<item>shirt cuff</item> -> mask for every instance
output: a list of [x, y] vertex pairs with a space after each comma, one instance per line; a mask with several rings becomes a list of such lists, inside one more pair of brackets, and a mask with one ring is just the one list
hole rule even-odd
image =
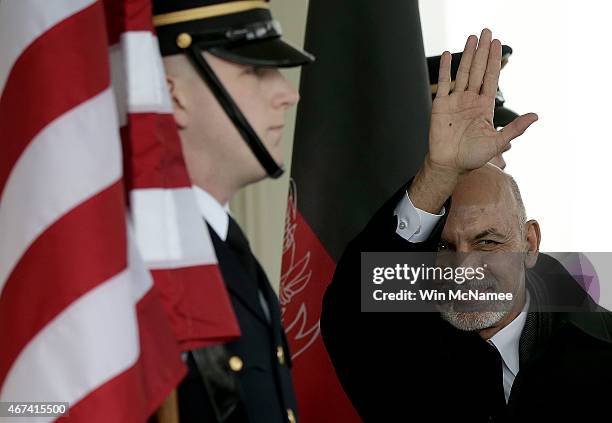
[[408, 241], [414, 243], [422, 242], [427, 240], [431, 234], [434, 228], [440, 219], [445, 213], [445, 208], [443, 207], [439, 214], [432, 214], [417, 208], [414, 206], [407, 193], [406, 193], [399, 202], [394, 211], [394, 215], [398, 217], [398, 224], [396, 229], [396, 233]]

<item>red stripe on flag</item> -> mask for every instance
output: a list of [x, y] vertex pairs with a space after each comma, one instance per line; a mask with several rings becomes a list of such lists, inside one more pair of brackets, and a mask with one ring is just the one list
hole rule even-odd
[[139, 362], [124, 372], [103, 384], [80, 401], [70, 407], [68, 420], [79, 422], [98, 423], [115, 422], [120, 423], [127, 422], [146, 422], [147, 408], [145, 404], [145, 399], [142, 394], [142, 382], [139, 378]]
[[123, 32], [132, 31], [146, 31], [153, 32], [151, 0], [126, 0], [122, 1], [114, 0], [103, 0], [104, 7], [107, 18], [108, 40], [108, 45], [113, 45], [119, 42], [120, 37]]
[[161, 405], [171, 391], [180, 381], [186, 373], [186, 367], [180, 358], [179, 347], [173, 334], [168, 318], [162, 306], [158, 290], [154, 285], [137, 304], [137, 310], [141, 351], [140, 361], [142, 368], [143, 387], [151, 408], [147, 411], [153, 412]]
[[107, 47], [104, 37], [105, 31], [99, 2], [75, 14], [56, 25], [36, 40], [24, 51], [16, 62], [6, 83], [0, 102], [0, 135], [2, 133], [3, 151], [0, 157], [0, 195], [3, 190], [7, 179], [13, 166], [32, 139], [40, 130], [67, 111], [106, 89], [110, 83]]
[[180, 344], [181, 350], [186, 351], [233, 340], [240, 335], [240, 330], [226, 289], [217, 264], [204, 266], [197, 266], [175, 269], [152, 270], [152, 273], [163, 304], [166, 309], [177, 340]]
[[286, 235], [288, 246], [283, 255], [280, 299], [283, 310], [282, 320], [286, 330], [293, 361], [292, 371], [301, 418], [304, 422], [362, 422], [339, 382], [320, 335], [319, 324], [323, 295], [333, 276], [336, 264], [305, 219], [297, 210], [293, 209], [289, 197], [289, 207], [290, 225], [294, 232]]
[[185, 163], [183, 158], [180, 140], [173, 116], [169, 114], [149, 113], [133, 113], [128, 115], [128, 123], [121, 130], [124, 158], [124, 174], [129, 190], [141, 188], [172, 188], [191, 187], [191, 182], [186, 170]]
[[0, 332], [5, 340], [0, 351], [0, 387], [12, 364], [26, 344], [54, 317], [79, 297], [127, 268], [127, 243], [122, 181], [119, 181], [78, 206], [57, 221], [35, 240], [23, 256], [9, 277], [0, 297]]
[[103, 423], [110, 422], [123, 423], [142, 422], [156, 411], [173, 387], [177, 385], [187, 372], [184, 364], [177, 358], [179, 354], [178, 346], [172, 336], [167, 319], [162, 310], [155, 290], [150, 290], [139, 302], [137, 306], [141, 352], [138, 361], [130, 368], [92, 392], [70, 408], [70, 420], [92, 423]]

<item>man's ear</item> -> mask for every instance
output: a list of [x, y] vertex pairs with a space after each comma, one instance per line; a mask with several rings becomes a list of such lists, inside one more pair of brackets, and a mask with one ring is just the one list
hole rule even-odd
[[172, 102], [173, 106], [173, 114], [175, 122], [179, 129], [183, 129], [186, 128], [189, 122], [189, 115], [187, 112], [187, 105], [188, 105], [185, 93], [185, 89], [183, 81], [176, 77], [171, 75], [166, 75], [166, 81]]
[[524, 224], [525, 241], [527, 244], [527, 253], [525, 257], [525, 266], [528, 268], [533, 268], [536, 264], [539, 252], [539, 248], [541, 237], [540, 227], [538, 222], [534, 220], [530, 220]]

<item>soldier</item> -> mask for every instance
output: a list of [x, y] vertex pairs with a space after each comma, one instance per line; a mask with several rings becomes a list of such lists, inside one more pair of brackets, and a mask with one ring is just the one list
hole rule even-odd
[[[228, 213], [228, 203], [238, 190], [267, 176], [275, 178], [283, 174], [280, 144], [286, 109], [296, 104], [299, 98], [297, 91], [286, 81], [277, 68], [299, 66], [312, 62], [312, 56], [291, 46], [282, 40], [280, 26], [272, 18], [267, 1], [190, 0], [155, 0], [154, 5], [154, 20], [186, 164], [202, 214], [207, 223], [220, 266], [241, 330], [241, 337], [235, 342], [192, 351], [186, 354], [189, 373], [178, 389], [180, 422], [297, 422], [296, 402], [290, 374], [290, 357], [284, 331], [281, 325], [279, 303], [263, 270], [252, 253], [241, 229]], [[206, 295], [205, 280], [201, 294]]]

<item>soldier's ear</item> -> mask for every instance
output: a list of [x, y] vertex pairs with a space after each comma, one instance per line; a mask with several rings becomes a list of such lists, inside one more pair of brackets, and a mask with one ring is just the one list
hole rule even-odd
[[536, 220], [530, 220], [524, 224], [525, 241], [527, 245], [527, 253], [525, 257], [525, 264], [527, 268], [533, 268], [536, 264], [539, 253], [539, 247], [541, 238], [541, 234], [539, 224]]
[[175, 122], [179, 129], [184, 129], [189, 124], [189, 116], [187, 112], [187, 99], [184, 85], [179, 77], [168, 74], [166, 76], [166, 81], [168, 89], [173, 106], [173, 113]]

